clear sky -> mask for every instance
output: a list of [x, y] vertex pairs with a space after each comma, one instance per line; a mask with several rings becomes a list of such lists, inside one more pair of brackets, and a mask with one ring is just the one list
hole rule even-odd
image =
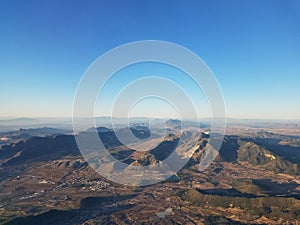
[[[134, 41], [151, 39], [174, 42], [190, 49], [200, 56], [213, 71], [223, 91], [228, 117], [249, 118], [267, 118], [290, 119], [300, 118], [300, 0], [283, 0], [173, 1], [117, 1], [113, 0], [105, 1], [26, 1], [2, 0], [0, 4], [0, 103], [1, 107], [0, 116], [32, 117], [39, 116], [71, 116], [73, 99], [78, 82], [86, 69], [95, 59], [107, 51], [119, 45]], [[197, 102], [197, 96], [193, 94], [193, 100]], [[109, 91], [105, 94], [109, 97]]]

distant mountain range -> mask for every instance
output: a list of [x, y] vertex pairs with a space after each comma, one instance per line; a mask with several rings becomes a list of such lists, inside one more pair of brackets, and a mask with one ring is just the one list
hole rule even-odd
[[[38, 117], [36, 118], [0, 118], [0, 131], [7, 131], [15, 129], [26, 128], [52, 127], [62, 129], [72, 129], [72, 117], [56, 117], [42, 118]], [[95, 122], [96, 126], [101, 126], [112, 127], [112, 120], [116, 127], [124, 126], [128, 126], [128, 121], [130, 124], [139, 123], [150, 123], [154, 124], [167, 123], [176, 123], [176, 121], [178, 126], [179, 119], [163, 118], [135, 117], [128, 118], [116, 117], [108, 117], [104, 116], [102, 117], [98, 117], [92, 118]], [[248, 119], [226, 118], [227, 124], [229, 126], [233, 126], [239, 125], [245, 127], [263, 128], [274, 127], [282, 128], [283, 126], [294, 127], [300, 127], [300, 120], [284, 120], [252, 119]], [[199, 118], [199, 123], [197, 119], [185, 119], [181, 120], [188, 126], [193, 126], [205, 128], [206, 127], [210, 127], [212, 118]], [[78, 129], [84, 130], [89, 128], [90, 124], [91, 118], [77, 118], [75, 122], [79, 125]], [[214, 120], [218, 120], [218, 118], [214, 118]]]
[[[247, 162], [255, 166], [259, 165], [265, 167], [265, 169], [280, 173], [285, 173], [295, 175], [300, 174], [300, 146], [290, 145], [282, 145], [282, 137], [280, 140], [270, 133], [268, 138], [248, 138], [236, 136], [226, 136], [216, 161], [225, 161], [230, 163]], [[23, 129], [16, 131], [4, 133], [5, 135], [13, 137], [19, 137], [25, 134], [25, 140], [15, 144], [4, 146], [0, 149], [0, 161], [2, 165], [21, 164], [33, 161], [58, 159], [67, 155], [80, 155], [75, 139], [73, 135], [61, 135], [66, 131], [50, 128], [42, 128], [38, 129]], [[113, 155], [124, 162], [145, 165], [149, 165], [165, 159], [168, 155], [172, 153], [177, 144], [179, 136], [169, 134], [168, 138], [150, 151], [143, 153], [140, 152], [136, 153], [131, 149], [122, 145], [116, 136], [113, 130], [103, 127], [96, 128], [100, 137], [106, 148], [113, 150]], [[188, 165], [194, 165], [198, 163], [208, 144], [209, 135], [203, 133], [200, 138], [198, 143], [199, 147], [195, 152]], [[146, 138], [151, 134], [147, 134], [149, 128], [140, 126], [126, 130], [125, 128], [121, 128], [118, 132], [124, 136], [128, 132], [133, 132], [136, 137], [141, 138]], [[90, 129], [78, 135], [87, 135], [94, 129]], [[49, 135], [45, 137], [30, 137], [34, 135]]]
[[0, 132], [0, 146], [2, 145], [16, 143], [23, 140], [23, 141], [31, 138], [32, 137], [41, 137], [49, 135], [60, 134], [67, 134], [72, 132], [68, 130], [64, 130], [55, 128], [44, 127], [42, 128], [37, 128], [21, 129], [5, 132]]

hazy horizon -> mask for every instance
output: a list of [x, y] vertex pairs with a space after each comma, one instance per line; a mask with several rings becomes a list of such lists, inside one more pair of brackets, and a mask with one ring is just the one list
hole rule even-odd
[[[32, 120], [44, 120], [49, 119], [53, 120], [60, 119], [58, 120], [65, 119], [72, 120], [72, 117], [62, 116], [55, 116], [49, 117], [45, 116], [45, 117], [38, 116], [34, 117], [26, 116], [22, 117], [0, 116], [0, 123], [3, 119], [3, 121], [8, 120], [23, 120], [21, 119], [27, 120], [25, 119]], [[283, 118], [249, 118], [229, 117], [225, 117], [226, 120], [241, 120], [245, 121], [250, 120], [256, 121], [254, 120], [261, 121], [300, 121], [300, 118], [294, 118], [290, 119], [286, 118], [282, 119]], [[133, 118], [133, 119], [137, 118], [148, 119], [160, 119], [164, 120], [173, 119], [178, 119], [180, 118], [172, 117], [145, 117], [141, 116], [127, 117], [121, 117], [101, 116], [96, 116], [91, 118], [110, 118], [125, 119], [129, 119]], [[209, 120], [214, 119], [211, 117], [199, 117], [198, 120], [200, 121], [203, 120]], [[182, 120], [188, 120], [193, 121], [197, 120], [197, 118], [182, 118]], [[90, 117], [81, 117], [78, 119], [87, 119]], [[219, 118], [214, 118], [217, 119]]]

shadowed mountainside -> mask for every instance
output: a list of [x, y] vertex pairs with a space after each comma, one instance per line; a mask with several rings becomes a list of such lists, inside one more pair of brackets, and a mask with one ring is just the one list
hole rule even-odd
[[[269, 170], [280, 173], [285, 173], [293, 175], [298, 175], [300, 171], [299, 167], [300, 161], [300, 147], [282, 145], [280, 141], [260, 138], [246, 138], [235, 136], [225, 136], [223, 144], [219, 152], [219, 155], [216, 160], [233, 163], [238, 162], [247, 162], [253, 165], [260, 165]], [[14, 144], [2, 146], [0, 150], [0, 163], [7, 166], [12, 165], [21, 164], [38, 161], [45, 161], [58, 159], [68, 155], [81, 155], [78, 149], [75, 139], [73, 135], [54, 135], [45, 137], [34, 137], [24, 141]], [[138, 161], [131, 156], [135, 151], [122, 145], [113, 131], [102, 128], [98, 134], [102, 142], [115, 158], [129, 164], [134, 162], [143, 165], [147, 165], [163, 160], [171, 154], [175, 149], [178, 143], [178, 136], [174, 135], [170, 135], [156, 147], [149, 151], [140, 153]], [[205, 134], [201, 134], [198, 142], [199, 148], [195, 150], [194, 154], [187, 165], [190, 166], [197, 164], [201, 158], [201, 155], [207, 146], [209, 136]], [[143, 138], [148, 136], [147, 130], [140, 128], [135, 129], [131, 129], [135, 136]], [[89, 136], [89, 132], [85, 132], [78, 135], [84, 135], [88, 140]], [[127, 131], [123, 129], [120, 133]]]

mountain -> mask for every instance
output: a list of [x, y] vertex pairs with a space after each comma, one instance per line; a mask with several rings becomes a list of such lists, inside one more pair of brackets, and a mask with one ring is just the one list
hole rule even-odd
[[166, 125], [172, 127], [180, 127], [181, 125], [181, 120], [174, 119], [170, 119], [166, 121]]
[[[1, 224], [122, 224], [186, 224], [191, 222], [195, 224], [296, 224], [300, 219], [300, 197], [299, 152], [298, 137], [256, 132], [252, 135], [226, 135], [218, 156], [204, 171], [198, 169], [204, 152], [209, 148], [209, 133], [195, 133], [188, 131], [181, 133], [174, 129], [162, 137], [154, 131], [149, 135], [149, 127], [136, 124], [129, 128], [120, 128], [116, 130], [117, 134], [111, 129], [103, 127], [89, 129], [76, 135], [87, 140], [95, 135], [90, 131], [97, 131], [99, 137], [109, 152], [117, 159], [130, 166], [149, 166], [158, 164], [174, 152], [177, 157], [191, 157], [185, 166], [170, 178], [160, 183], [143, 187], [120, 185], [111, 181], [100, 175], [89, 166], [78, 149], [74, 135], [56, 134], [39, 137], [31, 137], [22, 141], [0, 147], [0, 198]], [[126, 146], [118, 140], [118, 134], [127, 136], [129, 131], [144, 142], [131, 142]], [[107, 159], [98, 160], [96, 147], [92, 156], [96, 166]], [[147, 147], [147, 151], [134, 150], [134, 146], [142, 150]], [[133, 179], [127, 173], [125, 180]], [[197, 138], [195, 147], [192, 138]], [[114, 165], [109, 165], [109, 169], [114, 169]]]
[[57, 134], [67, 134], [72, 132], [68, 130], [46, 127], [42, 127], [44, 128], [35, 128], [23, 129], [23, 128], [16, 130], [5, 132], [0, 132], [0, 146], [5, 145], [16, 143], [20, 141], [24, 141], [29, 139], [32, 137], [40, 137]]
[[[288, 151], [281, 149], [283, 147], [278, 140], [276, 145], [268, 139], [264, 143], [262, 139], [254, 139], [235, 136], [225, 136], [223, 144], [219, 152], [219, 155], [216, 160], [233, 163], [246, 162], [255, 166], [262, 166], [268, 170], [280, 173], [280, 172], [297, 176], [300, 172], [300, 160], [299, 156], [300, 152], [300, 148], [289, 146]], [[22, 163], [37, 159], [41, 160], [58, 158], [62, 156], [71, 155], [80, 155], [73, 135], [55, 135], [44, 137], [37, 137], [29, 138], [33, 135], [39, 133], [43, 135], [62, 132], [67, 132], [62, 130], [51, 128], [42, 128], [38, 129], [21, 129], [17, 131], [4, 133], [8, 136], [19, 135], [26, 135], [25, 140], [18, 143], [2, 147], [0, 151], [0, 161], [10, 164]], [[132, 155], [134, 152], [129, 148], [125, 148], [112, 130], [104, 127], [98, 127], [97, 131], [105, 147], [109, 149], [115, 149], [111, 152], [119, 159], [129, 162], [137, 161], [144, 165], [155, 162], [162, 161], [174, 151], [178, 143], [178, 136], [169, 134], [168, 138], [163, 141], [157, 146], [151, 150], [143, 153], [138, 152], [134, 154], [138, 157], [137, 158]], [[150, 131], [148, 127], [142, 126], [136, 126], [129, 128], [122, 128], [117, 131], [119, 135], [127, 140], [125, 136], [132, 132], [136, 137], [142, 140], [150, 136]], [[201, 158], [201, 154], [205, 151], [208, 141], [209, 135], [202, 133], [198, 143], [198, 148], [192, 156], [193, 164], [197, 164]], [[292, 147], [293, 154], [299, 157], [291, 157], [290, 152]], [[86, 132], [80, 133], [87, 136], [91, 129]], [[152, 138], [158, 138], [159, 136], [154, 134]], [[125, 154], [127, 150], [128, 154]]]
[[105, 132], [110, 132], [114, 130], [104, 127], [100, 127], [94, 128], [95, 127], [91, 128], [89, 128], [89, 129], [85, 131], [87, 132], [96, 132], [100, 133]]
[[19, 142], [20, 143], [4, 146], [0, 150], [0, 163], [6, 166], [9, 165], [13, 165], [20, 164], [29, 163], [37, 161], [46, 161], [58, 159], [64, 156], [69, 155], [80, 155], [73, 135], [55, 135], [54, 136], [42, 137], [33, 137], [28, 140]]
[[48, 127], [44, 127], [42, 128], [33, 128], [25, 129], [19, 128], [21, 129], [7, 132], [0, 132], [0, 136], [11, 136], [9, 137], [15, 136], [24, 135], [24, 134], [32, 136], [42, 136], [56, 134], [64, 134], [72, 131]]
[[[234, 136], [226, 136], [224, 140], [223, 144], [219, 152], [219, 160], [223, 161], [232, 162], [245, 162], [249, 163], [253, 165], [260, 165], [269, 170], [280, 173], [281, 172], [293, 175], [300, 175], [300, 160], [299, 158], [291, 160], [291, 156], [289, 155], [289, 151], [287, 151], [282, 147], [280, 143], [274, 146], [274, 141], [260, 139], [260, 144], [257, 143], [257, 139], [246, 138]], [[294, 148], [293, 154], [300, 155], [300, 148]], [[281, 148], [281, 151], [277, 150]]]

